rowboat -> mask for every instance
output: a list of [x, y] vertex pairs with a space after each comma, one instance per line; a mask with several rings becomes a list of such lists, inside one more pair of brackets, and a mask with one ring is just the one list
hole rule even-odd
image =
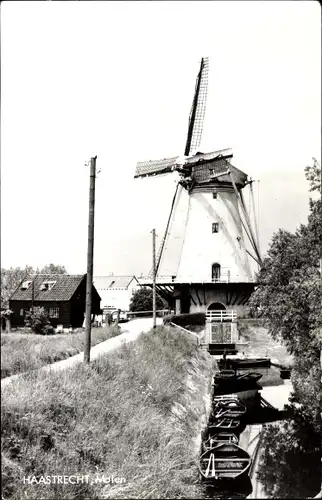
[[238, 402], [239, 400], [237, 396], [238, 395], [225, 395], [227, 394], [220, 396], [214, 396], [212, 401], [213, 403], [213, 407], [219, 408], [224, 406], [227, 404], [234, 402]]
[[229, 418], [240, 418], [245, 415], [247, 410], [246, 406], [238, 402], [234, 401], [228, 401], [225, 403], [218, 403], [214, 408], [210, 416], [211, 420], [217, 419], [222, 417]]
[[217, 384], [218, 382], [219, 381], [229, 380], [237, 376], [235, 370], [220, 370], [220, 372], [216, 373], [214, 379]]
[[233, 433], [227, 433], [229, 432], [225, 433], [221, 433], [210, 435], [207, 440], [205, 440], [202, 444], [203, 451], [206, 451], [224, 443], [231, 443], [238, 444], [239, 440], [237, 436]]
[[223, 370], [215, 374], [214, 379], [214, 384], [224, 385], [234, 383], [238, 384], [239, 383], [253, 383], [258, 381], [262, 376], [262, 374], [255, 372], [247, 372], [242, 374], [238, 374], [233, 370]]
[[231, 394], [227, 395], [218, 395], [214, 396], [213, 401], [215, 403], [223, 402], [223, 403], [227, 401], [231, 401], [233, 400], [238, 401], [238, 399], [239, 399], [237, 394]]
[[245, 387], [241, 386], [237, 388], [233, 386], [220, 386], [216, 383], [213, 387], [213, 392], [216, 398], [221, 395], [226, 397], [232, 394], [237, 395], [239, 400], [243, 402], [247, 400], [252, 400], [257, 397], [258, 392], [263, 388], [259, 383], [254, 383], [254, 385], [250, 387]]
[[271, 366], [271, 362], [270, 358], [265, 357], [267, 358], [241, 358], [231, 359], [229, 358], [225, 360], [221, 358], [218, 362], [219, 369], [220, 368], [227, 368], [225, 367], [232, 369], [240, 368], [261, 367], [269, 367]]
[[225, 417], [217, 419], [215, 422], [212, 422], [207, 429], [213, 434], [218, 432], [227, 431], [240, 432], [240, 429], [246, 424], [243, 424], [240, 420], [231, 418], [223, 418]]
[[224, 479], [236, 479], [243, 475], [249, 470], [251, 463], [251, 459], [248, 453], [236, 444], [232, 443], [224, 443], [206, 451], [200, 456], [200, 465], [199, 470], [203, 481], [210, 483]]

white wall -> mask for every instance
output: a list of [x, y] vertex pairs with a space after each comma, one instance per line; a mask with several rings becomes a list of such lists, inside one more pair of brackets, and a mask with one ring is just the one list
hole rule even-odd
[[101, 297], [101, 308], [108, 306], [110, 306], [124, 310], [128, 311], [129, 309], [130, 301], [133, 293], [140, 285], [133, 279], [128, 288], [120, 289], [119, 288], [115, 289], [108, 289], [98, 290], [98, 292]]
[[[242, 241], [238, 242], [237, 237], [243, 238], [242, 226], [240, 221], [236, 196], [234, 192], [219, 192], [215, 200], [211, 192], [195, 192], [190, 195], [190, 207], [184, 241], [177, 278], [178, 280], [187, 276], [191, 277], [191, 281], [211, 280], [211, 267], [213, 263], [219, 263], [223, 274], [229, 268], [232, 282], [235, 275], [239, 281], [247, 281], [252, 277], [248, 256], [245, 251]], [[219, 222], [219, 233], [212, 233], [212, 222]]]

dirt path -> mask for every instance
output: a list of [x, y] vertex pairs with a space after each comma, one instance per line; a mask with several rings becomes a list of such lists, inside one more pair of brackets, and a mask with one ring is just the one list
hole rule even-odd
[[[146, 333], [152, 328], [153, 324], [152, 318], [139, 318], [131, 321], [123, 325], [121, 334], [98, 344], [91, 348], [91, 355], [90, 353], [91, 360], [107, 353], [112, 352], [123, 344], [134, 341], [139, 337], [141, 333]], [[84, 353], [83, 352], [71, 357], [45, 366], [38, 369], [38, 371], [42, 371], [63, 370], [83, 361], [84, 357]], [[24, 374], [21, 373], [1, 379], [1, 388], [17, 380]], [[157, 325], [162, 324], [162, 319], [157, 317]]]

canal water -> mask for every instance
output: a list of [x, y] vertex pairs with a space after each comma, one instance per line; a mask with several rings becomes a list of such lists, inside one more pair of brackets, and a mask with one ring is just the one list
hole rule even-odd
[[[204, 487], [202, 497], [207, 498], [247, 499], [262, 498], [313, 498], [321, 490], [321, 467], [320, 438], [313, 429], [299, 417], [295, 408], [290, 411], [288, 419], [266, 422], [255, 425], [247, 425], [245, 431], [240, 435], [239, 445], [248, 452], [252, 459], [252, 463], [249, 475], [241, 481], [233, 480], [224, 487], [219, 482], [217, 487]], [[269, 404], [282, 411], [288, 403], [292, 388], [291, 380], [281, 380], [279, 368], [272, 366], [268, 368], [250, 368], [237, 370], [241, 373], [251, 371], [263, 374], [258, 383], [263, 387], [260, 391], [261, 397]]]

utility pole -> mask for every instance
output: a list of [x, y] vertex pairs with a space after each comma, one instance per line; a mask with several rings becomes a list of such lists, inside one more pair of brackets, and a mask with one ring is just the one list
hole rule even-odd
[[[34, 312], [34, 279], [32, 281], [31, 287], [32, 285], [32, 315]], [[32, 277], [34, 278], [34, 276]]]
[[91, 325], [92, 303], [92, 294], [93, 272], [93, 260], [94, 238], [94, 217], [95, 195], [96, 162], [97, 156], [91, 158], [90, 163], [90, 177], [89, 200], [89, 211], [88, 234], [87, 270], [86, 293], [85, 325], [85, 334], [84, 357], [84, 363], [90, 363], [91, 336]]
[[152, 248], [153, 268], [153, 328], [156, 328], [156, 250], [155, 252], [156, 244], [156, 233], [154, 228], [151, 232], [152, 232]]

